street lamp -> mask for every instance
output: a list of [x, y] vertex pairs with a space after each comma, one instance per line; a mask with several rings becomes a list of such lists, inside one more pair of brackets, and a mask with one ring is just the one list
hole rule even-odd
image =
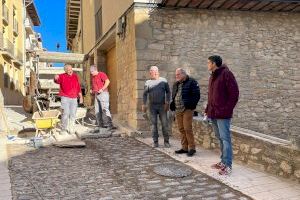
[[56, 45], [57, 51], [59, 51], [60, 45], [58, 42]]

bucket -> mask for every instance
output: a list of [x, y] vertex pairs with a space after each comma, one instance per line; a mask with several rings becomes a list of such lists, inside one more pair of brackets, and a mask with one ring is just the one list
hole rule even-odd
[[35, 137], [31, 139], [32, 145], [34, 148], [38, 148], [43, 147], [43, 138], [41, 137]]

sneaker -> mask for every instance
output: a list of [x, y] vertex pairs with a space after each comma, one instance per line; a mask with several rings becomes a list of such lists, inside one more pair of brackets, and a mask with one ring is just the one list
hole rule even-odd
[[221, 162], [211, 165], [211, 168], [216, 169], [221, 169], [225, 167], [225, 165]]
[[153, 145], [154, 148], [158, 148], [159, 146], [158, 142], [154, 142]]
[[181, 154], [188, 153], [188, 151], [183, 149], [179, 149], [181, 150], [176, 150], [175, 153], [177, 154]]
[[188, 157], [192, 157], [196, 152], [196, 150], [192, 149], [188, 151], [187, 155]]
[[232, 173], [232, 168], [228, 166], [224, 166], [223, 168], [219, 170], [219, 175], [228, 175]]
[[170, 148], [170, 143], [168, 142], [164, 142], [164, 147], [166, 148]]

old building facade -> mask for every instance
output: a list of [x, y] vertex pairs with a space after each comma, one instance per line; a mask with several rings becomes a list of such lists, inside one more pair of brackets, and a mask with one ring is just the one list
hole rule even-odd
[[[82, 1], [77, 0], [78, 16], [72, 22], [78, 25], [67, 25], [69, 47], [72, 51], [85, 53], [89, 55], [89, 59], [84, 68], [86, 72], [86, 80], [89, 79], [88, 68], [89, 64], [97, 64], [99, 68], [107, 72], [112, 81], [110, 89], [111, 97], [111, 106], [118, 119], [138, 130], [146, 130], [148, 126], [147, 122], [143, 120], [140, 110], [144, 82], [148, 75], [148, 67], [155, 64], [159, 66], [162, 75], [168, 79], [171, 85], [174, 81], [175, 68], [183, 67], [195, 78], [199, 81], [202, 95], [197, 111], [203, 112], [207, 99], [207, 88], [209, 75], [206, 64], [208, 56], [218, 54], [223, 57], [224, 61], [235, 74], [240, 87], [240, 98], [233, 120], [233, 125], [292, 141], [299, 138], [300, 126], [300, 100], [300, 76], [299, 72], [300, 54], [299, 49], [300, 45], [299, 2], [295, 1], [242, 1], [198, 0], [194, 1], [174, 0], [152, 1], [105, 1]], [[90, 11], [94, 11], [94, 15], [90, 15]], [[70, 0], [69, 5], [74, 1]]]
[[1, 5], [2, 17], [1, 23], [2, 31], [0, 35], [0, 48], [1, 52], [0, 61], [1, 77], [0, 84], [4, 99], [4, 104], [22, 104], [24, 95], [29, 92], [26, 89], [26, 84], [28, 84], [29, 75], [33, 65], [31, 53], [35, 50], [42, 49], [41, 38], [39, 34], [35, 32], [33, 26], [40, 26], [40, 20], [35, 6], [34, 1], [28, 0], [21, 1], [13, 0], [14, 1], [3, 0]]
[[0, 62], [1, 76], [0, 85], [4, 98], [4, 104], [18, 104], [22, 102], [22, 97], [25, 91], [23, 86], [24, 80], [24, 70], [23, 63], [24, 47], [24, 43], [23, 8], [23, 2], [14, 0], [3, 0], [1, 4], [1, 20], [0, 25], [2, 29], [0, 35], [0, 50], [1, 48]]

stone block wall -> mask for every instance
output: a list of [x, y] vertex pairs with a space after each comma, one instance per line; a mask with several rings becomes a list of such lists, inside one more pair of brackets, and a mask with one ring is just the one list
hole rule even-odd
[[[233, 155], [234, 155], [233, 162], [237, 162], [245, 164], [256, 169], [280, 176], [285, 178], [289, 178], [300, 182], [300, 151], [288, 144], [283, 143], [275, 139], [265, 138], [252, 134], [246, 130], [241, 130], [232, 128], [232, 133]], [[204, 123], [200, 120], [194, 118], [193, 123], [193, 129], [196, 143], [203, 147], [207, 149], [215, 149], [219, 151], [219, 142], [214, 133], [212, 129], [211, 125]], [[176, 123], [173, 123], [173, 136], [179, 137], [179, 132]]]
[[118, 70], [117, 78], [118, 82], [118, 91], [117, 95], [118, 103], [118, 114], [117, 116], [120, 121], [125, 122], [131, 127], [136, 128], [137, 126], [137, 81], [136, 70], [137, 66], [136, 61], [135, 36], [135, 29], [134, 14], [133, 9], [127, 13], [126, 19], [126, 29], [123, 36], [116, 36], [116, 59]]
[[233, 120], [234, 125], [285, 139], [300, 140], [299, 134], [300, 130], [300, 100], [300, 52], [300, 32], [299, 13], [263, 12], [230, 11], [189, 9], [172, 9], [162, 8], [150, 9], [135, 7], [135, 25], [137, 65], [138, 95], [140, 102], [144, 81], [148, 76], [147, 67], [154, 64], [159, 66], [161, 75], [169, 80], [170, 87], [174, 81], [175, 68], [180, 67], [185, 68], [200, 83], [201, 91], [201, 100], [197, 109], [199, 111], [203, 110], [207, 100], [207, 88], [209, 76], [207, 69], [207, 59], [210, 55], [217, 54], [221, 55], [235, 75], [240, 88], [240, 100], [237, 106]]

